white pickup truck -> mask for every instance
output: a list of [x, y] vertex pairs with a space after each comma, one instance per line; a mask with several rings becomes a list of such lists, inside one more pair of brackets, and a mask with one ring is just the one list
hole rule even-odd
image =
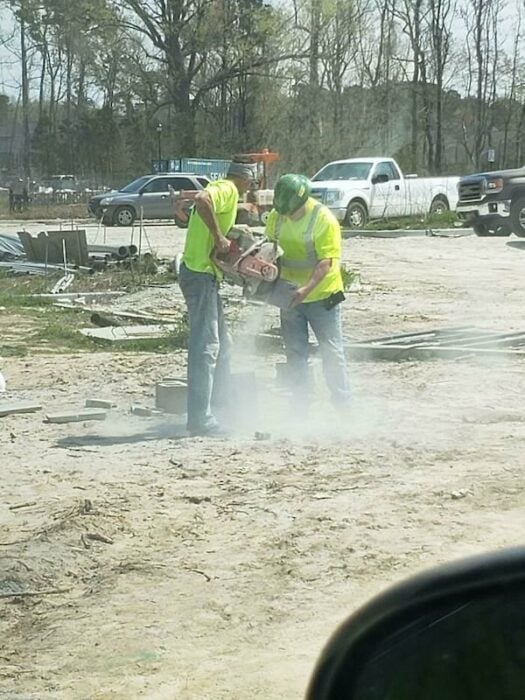
[[405, 177], [394, 159], [386, 158], [355, 158], [330, 162], [312, 177], [313, 188], [312, 196], [324, 203], [346, 227], [359, 229], [370, 219], [389, 218], [442, 212], [455, 209], [458, 197], [457, 190], [458, 177], [419, 177], [410, 175]]

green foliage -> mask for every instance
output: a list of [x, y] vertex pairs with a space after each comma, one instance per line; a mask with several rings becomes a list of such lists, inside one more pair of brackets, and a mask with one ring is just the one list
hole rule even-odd
[[343, 282], [343, 287], [345, 291], [349, 291], [353, 283], [360, 279], [360, 274], [358, 271], [350, 269], [347, 265], [341, 263], [341, 274]]
[[385, 230], [408, 229], [419, 229], [423, 230], [431, 228], [454, 228], [458, 226], [459, 221], [454, 211], [448, 211], [443, 213], [431, 214], [424, 217], [401, 217], [386, 219], [380, 219], [369, 222], [364, 228], [368, 230]]
[[[426, 23], [420, 32], [419, 63], [427, 72], [411, 79], [413, 3], [371, 3], [366, 0], [304, 0], [271, 4], [262, 0], [74, 0], [9, 0], [19, 23], [23, 20], [28, 37], [31, 88], [29, 108], [33, 169], [37, 175], [72, 172], [112, 187], [150, 169], [151, 160], [157, 157], [158, 143], [155, 125], [162, 121], [161, 151], [164, 158], [190, 156], [218, 157], [270, 147], [281, 152], [280, 172], [297, 170], [310, 175], [331, 159], [364, 155], [395, 156], [405, 171], [463, 173], [482, 165], [489, 144], [496, 148], [497, 166], [522, 164], [525, 147], [524, 89], [519, 79], [524, 54], [518, 41], [516, 60], [509, 54], [513, 41], [496, 53], [489, 39], [479, 55], [472, 45], [476, 32], [460, 33], [466, 12], [473, 23], [472, 10], [444, 0], [450, 23], [437, 38]], [[22, 109], [0, 94], [0, 122], [20, 145], [23, 128]], [[437, 88], [437, 39], [446, 47], [444, 85], [457, 85], [467, 65], [471, 73], [464, 92]], [[0, 166], [7, 170], [20, 164], [20, 154], [6, 151]], [[478, 67], [487, 86], [481, 102], [475, 91]], [[480, 36], [490, 36], [496, 16], [488, 15]], [[435, 154], [438, 130], [443, 140], [441, 160]], [[425, 4], [424, 22], [430, 22], [430, 4]], [[472, 57], [480, 55], [481, 68]], [[417, 149], [414, 162], [414, 135]]]

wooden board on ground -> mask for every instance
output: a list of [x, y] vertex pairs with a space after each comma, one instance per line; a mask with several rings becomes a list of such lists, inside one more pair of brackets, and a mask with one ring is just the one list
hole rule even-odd
[[525, 357], [525, 332], [505, 333], [469, 327], [456, 328], [440, 329], [389, 336], [358, 342], [353, 342], [346, 345], [346, 352], [349, 360], [388, 360], [392, 361], [411, 360], [420, 360], [436, 358], [456, 358], [464, 356], [509, 356]]

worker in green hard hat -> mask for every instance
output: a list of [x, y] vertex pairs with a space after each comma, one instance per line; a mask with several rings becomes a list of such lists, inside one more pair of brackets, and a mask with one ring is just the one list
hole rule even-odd
[[289, 306], [281, 309], [281, 328], [289, 371], [290, 386], [301, 407], [305, 407], [305, 403], [311, 392], [308, 367], [309, 351], [308, 333], [310, 327], [317, 338], [322, 358], [324, 375], [334, 404], [339, 405], [348, 404], [350, 395], [343, 345], [341, 311], [340, 303], [344, 300], [342, 276], [340, 269], [341, 247], [341, 230], [338, 222], [329, 209], [311, 197], [311, 184], [306, 176], [298, 174], [286, 174], [279, 179], [274, 190], [273, 208], [269, 215], [266, 230], [267, 238], [278, 242], [284, 253], [280, 259], [281, 269], [281, 278], [297, 287]]

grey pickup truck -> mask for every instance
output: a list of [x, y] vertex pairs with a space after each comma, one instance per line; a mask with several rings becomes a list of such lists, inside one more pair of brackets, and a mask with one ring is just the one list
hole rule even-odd
[[456, 212], [459, 219], [471, 225], [478, 236], [507, 236], [513, 233], [520, 237], [525, 237], [525, 166], [519, 169], [497, 171], [470, 175], [462, 177], [458, 184], [458, 200]]

